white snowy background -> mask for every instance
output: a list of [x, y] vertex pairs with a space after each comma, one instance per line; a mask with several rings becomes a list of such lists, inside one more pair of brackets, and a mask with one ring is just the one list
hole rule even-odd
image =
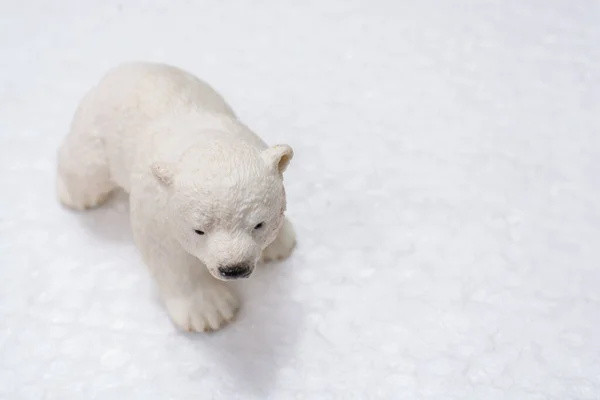
[[[579, 400], [600, 398], [600, 5], [599, 1], [519, 0], [387, 1], [381, 0], [279, 1], [3, 0], [0, 4], [0, 399], [75, 399], [444, 399]], [[246, 123], [271, 143], [288, 142], [297, 152], [288, 172], [289, 214], [298, 231], [299, 245], [291, 260], [267, 267], [239, 287], [245, 302], [237, 322], [214, 335], [182, 334], [173, 327], [156, 297], [154, 287], [131, 241], [125, 195], [118, 196], [100, 210], [82, 214], [65, 211], [56, 202], [54, 192], [55, 153], [81, 96], [113, 65], [132, 60], [162, 61], [188, 69], [218, 88]]]

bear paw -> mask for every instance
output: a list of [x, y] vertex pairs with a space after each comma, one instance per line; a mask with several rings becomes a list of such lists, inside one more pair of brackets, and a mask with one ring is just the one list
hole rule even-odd
[[275, 240], [268, 246], [264, 249], [262, 256], [263, 262], [267, 262], [277, 260], [283, 260], [290, 256], [296, 244], [296, 237], [292, 226], [288, 219], [286, 218]]
[[102, 191], [98, 192], [92, 191], [87, 192], [78, 198], [70, 193], [62, 177], [58, 176], [56, 180], [56, 191], [60, 202], [66, 207], [74, 210], [81, 211], [98, 207], [107, 200], [111, 192], [109, 191]]
[[189, 298], [175, 298], [166, 300], [166, 307], [174, 323], [183, 330], [190, 332], [208, 332], [217, 330], [221, 328], [231, 321], [235, 316], [239, 308], [239, 301], [229, 288], [218, 282], [212, 282], [209, 284], [205, 285], [192, 296]]

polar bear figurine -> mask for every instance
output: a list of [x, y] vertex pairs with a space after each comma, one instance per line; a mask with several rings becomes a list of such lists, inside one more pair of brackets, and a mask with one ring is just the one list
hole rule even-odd
[[292, 226], [284, 215], [286, 204], [283, 174], [293, 156], [291, 147], [283, 144], [270, 147], [239, 120], [224, 99], [208, 85], [189, 73], [176, 67], [157, 63], [133, 62], [120, 65], [110, 71], [84, 96], [75, 113], [67, 136], [59, 149], [56, 186], [59, 199], [67, 207], [78, 210], [93, 208], [103, 203], [114, 189], [121, 188], [129, 194], [131, 225], [136, 246], [155, 281], [167, 311], [176, 326], [187, 331], [205, 332], [219, 329], [233, 319], [239, 307], [239, 301], [226, 281], [250, 277], [259, 262], [287, 258], [297, 242]]

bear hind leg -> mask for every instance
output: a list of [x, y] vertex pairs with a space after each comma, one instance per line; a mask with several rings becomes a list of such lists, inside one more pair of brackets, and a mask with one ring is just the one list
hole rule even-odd
[[56, 180], [56, 187], [58, 198], [63, 205], [76, 210], [83, 210], [93, 208], [101, 205], [116, 187], [110, 178], [110, 172], [106, 154], [102, 141], [98, 136], [93, 134], [93, 127], [85, 124], [80, 115], [76, 115], [71, 130], [59, 149], [58, 156], [58, 168]]

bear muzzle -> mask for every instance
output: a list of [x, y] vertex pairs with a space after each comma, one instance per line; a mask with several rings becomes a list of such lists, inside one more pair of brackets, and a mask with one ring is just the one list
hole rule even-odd
[[235, 279], [240, 279], [249, 277], [252, 273], [253, 269], [249, 264], [235, 264], [233, 265], [219, 266], [218, 271], [221, 277], [228, 280]]

